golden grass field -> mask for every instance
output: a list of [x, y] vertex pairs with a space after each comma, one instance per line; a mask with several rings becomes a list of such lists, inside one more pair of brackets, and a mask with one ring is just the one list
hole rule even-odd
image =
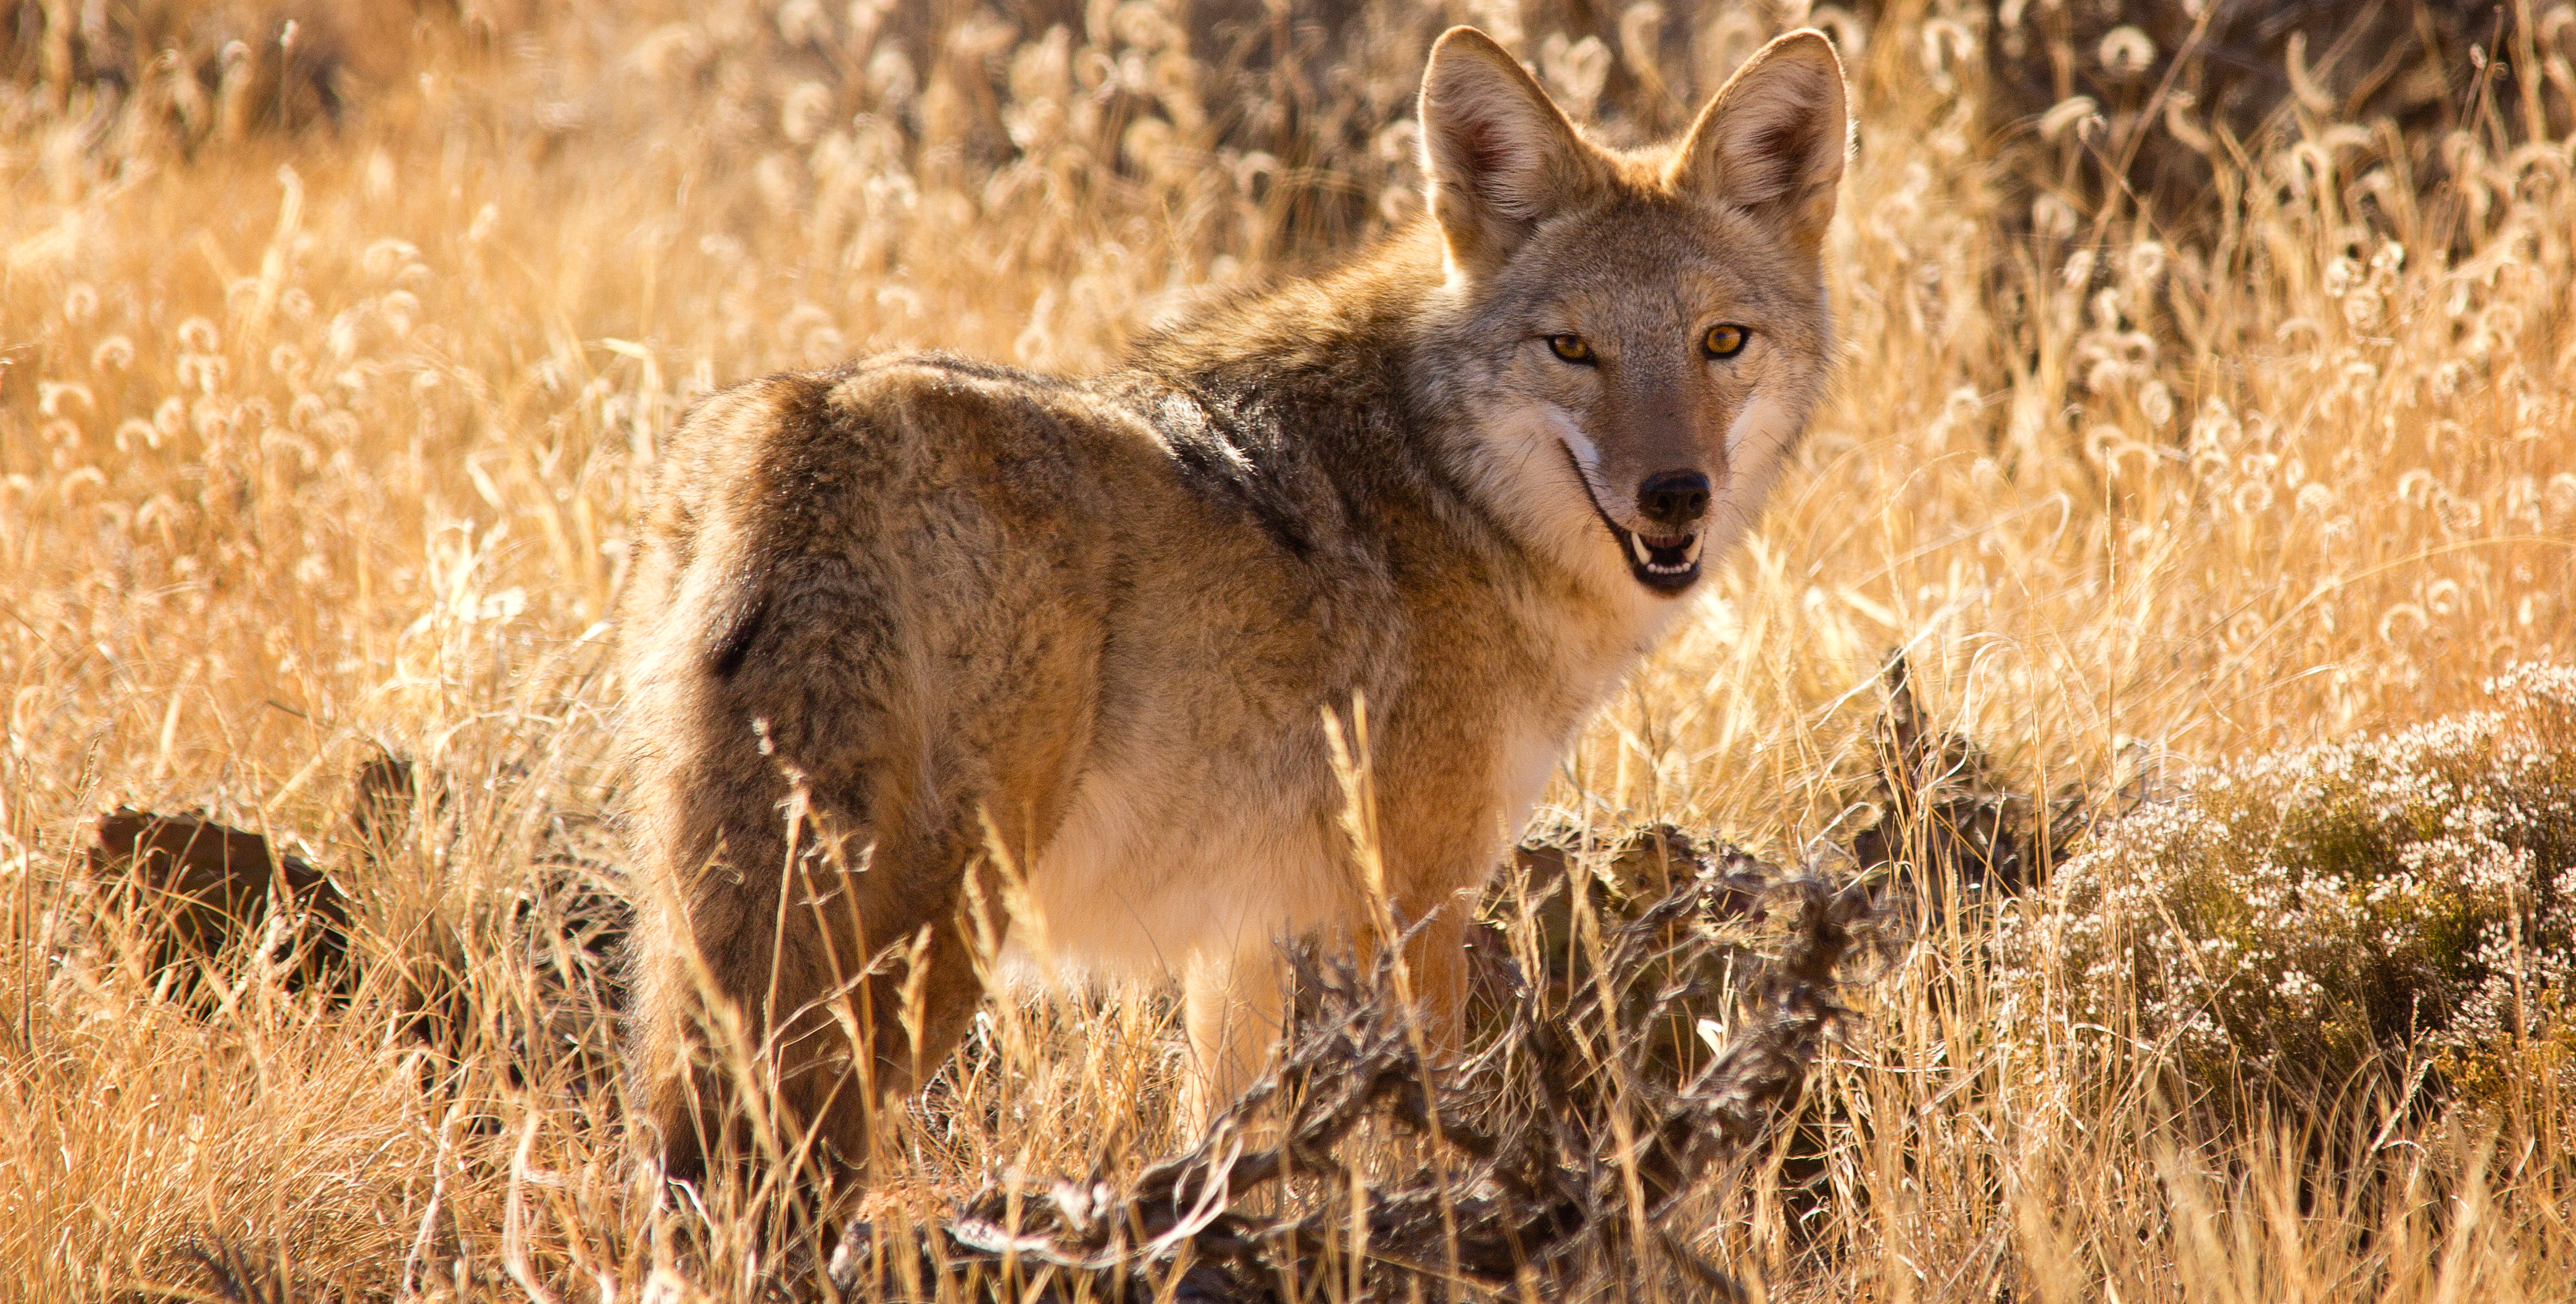
[[[2481, 683], [2519, 661], [2576, 660], [2576, 5], [2517, 0], [2417, 61], [2304, 41], [2245, 65], [2287, 83], [2254, 130], [2228, 129], [2159, 77], [2198, 6], [1898, 0], [1853, 11], [1772, 5], [1016, 3], [604, 0], [297, 9], [205, 4], [17, 5], [0, 105], [0, 967], [0, 1297], [181, 1299], [213, 1288], [188, 1251], [223, 1245], [293, 1298], [754, 1299], [780, 1252], [734, 1203], [657, 1202], [628, 1181], [605, 1020], [551, 920], [613, 883], [610, 633], [643, 466], [691, 399], [730, 381], [874, 351], [936, 347], [1069, 373], [1112, 366], [1123, 341], [1218, 289], [1325, 263], [1420, 209], [1407, 116], [1427, 41], [1451, 20], [1485, 24], [1615, 136], [1671, 130], [1762, 37], [1812, 16], [1842, 44], [1860, 132], [1829, 250], [1844, 353], [1831, 399], [1762, 528], [1562, 767], [1545, 812], [1601, 841], [1663, 819], [1793, 862], [1837, 824], [1867, 771], [1885, 653], [1906, 647], [1926, 708], [2033, 792], [2172, 789], [2203, 765], [2390, 731], [2485, 705]], [[2302, 1301], [2576, 1299], [2576, 1110], [2562, 1054], [2513, 1059], [2484, 1105], [2398, 1107], [2370, 1082], [2293, 1099], [2181, 1075], [2152, 1053], [2102, 1060], [2050, 992], [2011, 986], [1954, 927], [1915, 940], [1845, 993], [1867, 1013], [1820, 1062], [1822, 1201], [1785, 1204], [1759, 1158], [1698, 1204], [1692, 1242], [1769, 1299]], [[1009, 1174], [1123, 1173], [1180, 1145], [1178, 1036], [1166, 993], [1113, 991], [1078, 1003], [998, 1002], [983, 1059], [894, 1131], [872, 1215], [898, 1227]], [[206, 813], [299, 850], [348, 892], [364, 979], [346, 1002], [294, 989], [254, 945], [194, 984], [145, 963], [154, 917], [83, 870], [96, 817], [119, 806]], [[346, 822], [352, 776], [381, 750], [413, 761], [424, 815], [368, 856]], [[433, 968], [467, 988], [465, 1025], [435, 1052], [412, 1029]], [[2123, 187], [2129, 155], [2207, 160], [2191, 193]], [[1592, 1295], [1662, 1295], [1662, 1278], [1602, 1273]], [[2382, 115], [2373, 86], [2422, 85], [2411, 114]], [[2070, 94], [2136, 64], [2117, 96]]]

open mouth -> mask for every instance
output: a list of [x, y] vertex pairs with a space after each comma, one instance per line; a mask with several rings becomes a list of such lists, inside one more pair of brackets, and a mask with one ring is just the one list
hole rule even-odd
[[1663, 536], [1647, 536], [1625, 530], [1612, 523], [1612, 531], [1626, 546], [1632, 572], [1643, 584], [1662, 590], [1677, 591], [1690, 585], [1699, 575], [1702, 538], [1698, 533]]
[[1665, 594], [1676, 594], [1690, 587], [1700, 575], [1704, 539], [1698, 532], [1660, 536], [1642, 535], [1620, 526], [1601, 506], [1571, 449], [1566, 449], [1569, 465], [1595, 511], [1627, 559], [1633, 576], [1645, 587]]

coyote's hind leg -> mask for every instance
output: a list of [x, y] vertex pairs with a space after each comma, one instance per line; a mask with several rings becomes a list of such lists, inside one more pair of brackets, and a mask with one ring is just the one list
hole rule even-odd
[[808, 1147], [821, 1170], [853, 1172], [864, 1165], [876, 1104], [912, 1091], [957, 1043], [982, 991], [971, 932], [959, 915], [959, 887], [974, 848], [955, 835], [825, 839], [831, 820], [811, 816], [793, 833], [784, 816], [755, 825], [735, 822], [716, 838], [720, 850], [689, 883], [661, 875], [659, 899], [642, 903], [636, 940], [635, 1063], [644, 1118], [669, 1176], [700, 1177], [719, 1154], [776, 1163]]
[[937, 763], [920, 723], [870, 706], [893, 696], [868, 684], [869, 662], [794, 653], [818, 622], [772, 619], [752, 646], [689, 682], [643, 686], [641, 713], [669, 724], [638, 757], [639, 911], [633, 954], [633, 1086], [648, 1144], [671, 1176], [699, 1176], [721, 1152], [776, 1164], [808, 1145], [822, 1170], [853, 1171], [864, 1163], [877, 1101], [912, 1090], [954, 1045], [982, 991], [969, 930], [959, 921], [960, 885], [978, 845], [971, 832], [968, 777]]

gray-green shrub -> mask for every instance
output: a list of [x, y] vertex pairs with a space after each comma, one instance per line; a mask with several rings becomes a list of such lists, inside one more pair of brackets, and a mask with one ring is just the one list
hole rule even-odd
[[2245, 1079], [2292, 1087], [2337, 1087], [2378, 1059], [2415, 1069], [2464, 1097], [2490, 1102], [2511, 1083], [2557, 1080], [2576, 1048], [2567, 987], [2576, 970], [2576, 666], [2520, 663], [2484, 685], [2495, 706], [2381, 736], [2268, 754], [2184, 776], [2181, 794], [2108, 825], [2004, 926], [2012, 1021], [2038, 1033], [2061, 1007], [2116, 1055], [2166, 1055], [2198, 1085]]

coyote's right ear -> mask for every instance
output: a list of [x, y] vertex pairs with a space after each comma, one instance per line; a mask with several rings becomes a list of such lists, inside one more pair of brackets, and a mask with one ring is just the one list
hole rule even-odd
[[1506, 51], [1474, 27], [1455, 27], [1433, 46], [1420, 97], [1419, 112], [1424, 170], [1428, 179], [1430, 206], [1444, 238], [1452, 266], [1476, 275], [1490, 271], [1505, 261], [1543, 217], [1594, 178], [1594, 154], [1545, 92]]

